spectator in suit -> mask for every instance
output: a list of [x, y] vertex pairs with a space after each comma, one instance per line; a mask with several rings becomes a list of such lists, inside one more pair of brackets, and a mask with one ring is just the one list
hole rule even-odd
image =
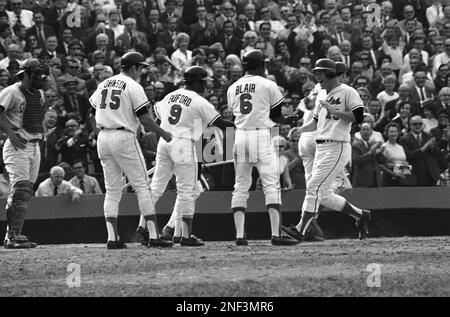
[[72, 164], [76, 160], [81, 160], [86, 163], [87, 161], [87, 153], [89, 145], [89, 141], [87, 133], [81, 129], [79, 123], [74, 119], [69, 119], [65, 124], [65, 130], [61, 133], [60, 137], [57, 142], [56, 149], [60, 152], [62, 161]]
[[435, 138], [423, 132], [423, 120], [421, 116], [417, 115], [410, 118], [410, 132], [400, 138], [399, 143], [404, 147], [408, 162], [412, 165], [412, 173], [416, 175], [417, 179], [417, 186], [434, 186], [439, 178], [440, 171], [438, 163], [438, 158], [440, 154], [440, 151], [437, 145]]
[[165, 4], [165, 11], [161, 13], [159, 17], [159, 21], [164, 27], [165, 28], [167, 27], [168, 21], [170, 18], [176, 18], [178, 22], [179, 20], [181, 23], [181, 16], [176, 15], [176, 5], [174, 0], [167, 0]]
[[235, 26], [232, 20], [226, 20], [223, 25], [223, 31], [224, 32], [219, 35], [220, 41], [222, 44], [225, 50], [226, 55], [232, 54], [239, 55], [242, 48], [242, 39], [238, 37], [235, 33]]
[[444, 186], [449, 187], [450, 185], [450, 154], [447, 154], [445, 157], [445, 162], [446, 168], [444, 172], [440, 174], [439, 178], [436, 185], [439, 186]]
[[235, 8], [230, 2], [226, 1], [224, 1], [221, 6], [220, 15], [215, 20], [215, 25], [216, 29], [218, 32], [222, 32], [223, 28], [223, 23], [227, 20], [231, 20], [234, 24], [236, 23]]
[[448, 88], [447, 75], [450, 74], [449, 70], [450, 68], [448, 64], [441, 64], [438, 69], [435, 80], [434, 79], [435, 91], [439, 93], [440, 93], [443, 88], [446, 87]]
[[381, 174], [378, 166], [379, 156], [382, 155], [383, 150], [381, 146], [384, 142], [371, 142], [370, 138], [373, 132], [370, 123], [362, 123], [360, 131], [361, 138], [355, 138], [355, 139], [352, 145], [352, 166], [353, 170], [352, 175], [352, 183], [353, 187], [377, 187], [381, 185]]
[[86, 168], [85, 163], [81, 160], [75, 160], [72, 164], [75, 174], [73, 178], [69, 180], [69, 183], [75, 187], [81, 189], [84, 195], [97, 194], [103, 194], [99, 184], [96, 178], [88, 175], [86, 175]]
[[169, 18], [167, 22], [167, 26], [164, 30], [159, 32], [157, 36], [157, 48], [162, 47], [166, 49], [168, 55], [170, 55], [175, 51], [174, 44], [178, 31], [177, 33], [178, 19], [175, 17], [171, 17], [173, 18]]
[[[80, 118], [80, 122], [84, 123], [88, 121], [88, 115], [90, 107], [90, 104], [86, 96], [77, 94], [77, 79], [73, 77], [67, 77], [67, 78], [63, 85], [67, 92], [63, 96], [64, 100], [63, 105], [64, 109], [68, 112], [73, 112]], [[67, 159], [66, 162], [71, 163]]]
[[127, 18], [124, 22], [125, 28], [125, 32], [117, 38], [116, 45], [116, 51], [118, 55], [122, 55], [126, 52], [132, 49], [137, 50], [135, 51], [142, 53], [145, 57], [150, 51], [150, 47], [147, 41], [147, 38], [145, 34], [141, 32], [136, 29], [136, 20], [133, 18]]
[[39, 46], [44, 47], [46, 42], [47, 37], [57, 35], [55, 31], [52, 26], [45, 24], [45, 18], [43, 13], [41, 10], [37, 10], [33, 12], [33, 18], [34, 26], [30, 28], [28, 28], [26, 32], [26, 35], [27, 39], [30, 35], [34, 35], [37, 38]]
[[415, 114], [423, 115], [423, 104], [428, 100], [433, 99], [433, 91], [429, 88], [425, 86], [427, 78], [427, 74], [425, 70], [417, 66], [414, 72], [414, 86], [410, 90], [410, 101], [419, 105], [413, 112]]
[[103, 64], [99, 63], [98, 63], [94, 65], [93, 70], [93, 78], [90, 78], [92, 79], [86, 81], [85, 85], [88, 92], [88, 96], [91, 96], [92, 94], [96, 89], [98, 85], [101, 81], [100, 75], [101, 73], [105, 68]]
[[208, 46], [214, 43], [219, 41], [219, 34], [216, 28], [215, 20], [214, 18], [214, 14], [207, 13], [205, 19], [205, 27], [202, 26], [202, 22], [200, 19], [198, 24], [194, 24], [191, 30], [191, 34], [193, 35], [193, 43], [191, 47], [195, 48], [204, 45]]
[[61, 41], [59, 41], [59, 44], [56, 50], [57, 53], [63, 56], [67, 56], [70, 54], [69, 49], [69, 45], [73, 39], [73, 34], [71, 29], [69, 28], [65, 28], [62, 32]]
[[50, 177], [39, 184], [38, 188], [35, 194], [36, 197], [41, 197], [60, 196], [65, 195], [71, 198], [72, 202], [76, 202], [79, 201], [80, 197], [83, 193], [79, 188], [77, 188], [68, 182], [64, 180], [65, 172], [63, 168], [59, 166], [53, 166], [50, 171]]

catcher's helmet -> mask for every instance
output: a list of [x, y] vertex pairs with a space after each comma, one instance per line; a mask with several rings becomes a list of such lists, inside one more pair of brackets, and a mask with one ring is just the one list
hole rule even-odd
[[254, 49], [244, 54], [243, 58], [242, 59], [242, 65], [244, 70], [252, 70], [262, 65], [264, 65], [264, 55], [262, 51], [260, 50]]
[[211, 78], [209, 77], [207, 72], [203, 67], [199, 66], [192, 66], [188, 68], [187, 68], [184, 73], [184, 80], [186, 84], [191, 84], [198, 80], [210, 80]]
[[347, 67], [345, 63], [341, 62], [337, 62], [335, 63], [336, 65], [336, 74], [339, 75], [343, 74], [347, 72]]
[[316, 61], [314, 70], [312, 71], [328, 71], [334, 74], [336, 74], [336, 63], [330, 59], [326, 58], [324, 58]]
[[142, 54], [138, 52], [128, 52], [122, 56], [121, 63], [122, 68], [129, 66], [136, 65], [149, 66], [149, 64], [145, 62], [144, 63], [144, 58]]
[[21, 69], [18, 71], [16, 75], [19, 75], [26, 72], [30, 73], [35, 72], [45, 73], [44, 72], [44, 68], [40, 61], [36, 58], [29, 58], [21, 65]]

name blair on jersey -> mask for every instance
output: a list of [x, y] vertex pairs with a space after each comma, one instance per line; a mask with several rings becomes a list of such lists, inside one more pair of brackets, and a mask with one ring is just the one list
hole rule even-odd
[[240, 85], [236, 86], [236, 89], [235, 94], [238, 95], [244, 93], [255, 93], [256, 85], [257, 84], [251, 83], [250, 84]]

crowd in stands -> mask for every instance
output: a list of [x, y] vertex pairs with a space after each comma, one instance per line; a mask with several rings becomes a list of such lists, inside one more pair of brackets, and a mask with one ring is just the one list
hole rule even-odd
[[[104, 189], [101, 164], [96, 151], [96, 138], [88, 119], [90, 104], [88, 98], [102, 80], [120, 72], [120, 55], [132, 50], [143, 53], [150, 66], [144, 70], [140, 81], [152, 105], [182, 84], [182, 71], [191, 65], [202, 65], [213, 79], [203, 94], [227, 120], [233, 120], [233, 112], [227, 107], [226, 92], [228, 87], [243, 75], [241, 56], [255, 47], [265, 53], [268, 77], [276, 82], [286, 97], [283, 112], [285, 122], [279, 125], [280, 137], [273, 140], [280, 157], [283, 187], [305, 188], [304, 173], [297, 145], [300, 136], [295, 127], [303, 125], [301, 101], [314, 88], [315, 80], [312, 69], [316, 60], [326, 57], [348, 65], [346, 83], [356, 88], [364, 103], [366, 115], [363, 123], [352, 128], [352, 159], [346, 170], [349, 182], [344, 186], [363, 187], [417, 185], [421, 186], [450, 185], [449, 158], [450, 74], [450, 0], [404, 0], [386, 1], [364, 0], [91, 0], [0, 0], [0, 89], [17, 82], [16, 74], [22, 61], [30, 57], [39, 58], [50, 74], [44, 92], [46, 112], [44, 121], [45, 137], [41, 147], [42, 159], [36, 190], [48, 181], [58, 182], [61, 177], [86, 193], [96, 193]], [[232, 190], [234, 183], [233, 164], [204, 168], [204, 187], [211, 190]], [[140, 130], [139, 139], [149, 169], [154, 165], [158, 137]], [[0, 182], [1, 191], [8, 180], [4, 172]], [[257, 188], [257, 172], [252, 188]], [[87, 180], [85, 172], [96, 178]]]

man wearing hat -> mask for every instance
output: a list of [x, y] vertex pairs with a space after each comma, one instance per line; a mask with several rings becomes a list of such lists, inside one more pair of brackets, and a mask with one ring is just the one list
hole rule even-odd
[[88, 99], [83, 95], [77, 94], [77, 87], [78, 83], [77, 78], [69, 75], [65, 79], [63, 86], [67, 92], [62, 95], [64, 100], [63, 105], [64, 109], [68, 112], [73, 112], [77, 114], [80, 119], [80, 122], [83, 123], [87, 121], [88, 117], [88, 113], [90, 108], [90, 104]]
[[6, 210], [7, 226], [7, 231], [4, 244], [5, 248], [35, 248], [36, 244], [29, 241], [22, 231], [27, 210], [27, 203], [33, 195], [33, 185], [38, 175], [41, 155], [39, 143], [42, 139], [43, 131], [44, 103], [41, 90], [46, 80], [46, 73], [39, 60], [33, 58], [26, 60], [18, 74], [19, 82], [7, 87], [0, 92], [0, 128], [8, 137], [3, 148], [3, 155], [5, 166], [10, 178], [11, 193], [7, 200]]

